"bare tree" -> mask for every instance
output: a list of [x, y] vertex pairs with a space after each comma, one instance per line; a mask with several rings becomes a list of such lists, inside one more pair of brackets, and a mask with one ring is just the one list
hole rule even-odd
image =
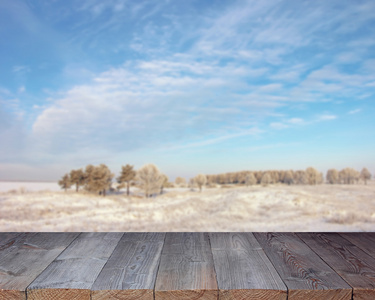
[[119, 177], [117, 178], [117, 182], [120, 184], [119, 187], [120, 188], [124, 187], [124, 184], [127, 183], [127, 195], [129, 195], [130, 183], [131, 181], [135, 179], [136, 173], [136, 172], [131, 165], [127, 164], [126, 166], [122, 166], [122, 170]]
[[175, 184], [179, 186], [184, 187], [186, 186], [186, 179], [181, 177], [177, 177], [175, 180]]
[[206, 175], [202, 174], [198, 174], [195, 178], [194, 176], [194, 181], [197, 185], [199, 187], [200, 193], [202, 190], [202, 186], [204, 186], [206, 184], [207, 180]]
[[79, 188], [79, 186], [83, 186], [85, 183], [85, 174], [82, 169], [79, 169], [75, 170], [71, 170], [70, 175], [70, 179], [71, 183], [76, 185], [76, 192], [78, 192]]
[[339, 172], [335, 169], [330, 169], [327, 171], [326, 178], [327, 182], [331, 184], [335, 184], [339, 183]]
[[71, 187], [71, 183], [70, 179], [69, 174], [65, 174], [62, 178], [62, 179], [58, 181], [58, 183], [61, 187], [61, 188], [65, 190], [66, 193], [67, 189]]
[[105, 164], [101, 164], [101, 165], [95, 167], [90, 165], [86, 167], [86, 180], [86, 186], [87, 190], [91, 191], [96, 192], [103, 195], [104, 197], [106, 194], [106, 190], [110, 188], [111, 186], [114, 175]]
[[147, 164], [140, 168], [137, 172], [137, 178], [140, 182], [140, 187], [144, 190], [145, 196], [145, 198], [150, 197], [154, 194], [159, 193], [162, 185], [162, 175], [157, 167], [153, 164]]
[[368, 170], [367, 168], [363, 168], [360, 173], [360, 177], [364, 182], [367, 186], [367, 180], [370, 180], [371, 178], [371, 174]]

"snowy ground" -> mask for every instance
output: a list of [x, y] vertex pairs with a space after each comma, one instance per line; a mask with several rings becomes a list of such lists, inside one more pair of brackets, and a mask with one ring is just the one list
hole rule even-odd
[[0, 231], [375, 231], [375, 182], [371, 181], [368, 185], [336, 185], [298, 186], [272, 185], [266, 187], [258, 186], [249, 187], [204, 189], [202, 193], [185, 189], [167, 189], [166, 193], [155, 198], [146, 199], [141, 196], [141, 192], [133, 188], [131, 197], [121, 194], [110, 195], [105, 198], [83, 192], [76, 193], [72, 191], [64, 192], [54, 183], [19, 183], [0, 182]]

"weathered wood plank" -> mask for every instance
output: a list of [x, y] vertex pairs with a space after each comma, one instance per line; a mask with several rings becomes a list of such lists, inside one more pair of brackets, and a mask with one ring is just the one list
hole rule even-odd
[[140, 300], [153, 300], [155, 296], [153, 292], [162, 249], [164, 243], [165, 233], [125, 233], [116, 247], [113, 253], [100, 273], [93, 286], [91, 294], [92, 300], [106, 300], [117, 299]]
[[11, 246], [15, 243], [16, 239], [25, 234], [25, 233], [18, 232], [12, 233], [14, 232], [0, 232], [0, 250], [2, 250]]
[[356, 232], [353, 232], [349, 233], [338, 233], [342, 236], [361, 249], [372, 257], [375, 258], [375, 233], [373, 232], [364, 233]]
[[352, 289], [345, 281], [300, 239], [294, 233], [254, 233], [254, 235], [277, 270], [288, 289], [288, 300], [299, 299], [351, 299]]
[[0, 299], [9, 300], [26, 299], [26, 288], [78, 235], [78, 233], [23, 233], [13, 238], [8, 234], [8, 242], [2, 245], [0, 252]]
[[209, 233], [219, 291], [219, 299], [231, 300], [240, 299], [287, 299], [287, 289], [274, 267], [265, 254], [255, 237], [250, 233]]
[[29, 300], [50, 299], [68, 300], [81, 299], [90, 299], [90, 290], [95, 280], [115, 248], [123, 234], [121, 233], [82, 233], [39, 275], [35, 280], [27, 289], [27, 296]]
[[312, 249], [345, 280], [353, 287], [353, 299], [375, 299], [375, 259], [338, 234], [334, 233], [322, 233], [316, 234], [306, 233], [298, 234], [305, 242]]
[[156, 281], [155, 292], [155, 299], [169, 299], [167, 300], [177, 299], [181, 300], [188, 299], [217, 299], [218, 293], [212, 254], [207, 233], [167, 233], [166, 236]]

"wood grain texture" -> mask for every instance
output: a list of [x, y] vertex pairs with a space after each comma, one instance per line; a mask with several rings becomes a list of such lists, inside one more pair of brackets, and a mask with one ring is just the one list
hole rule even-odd
[[188, 299], [217, 299], [218, 295], [218, 291], [214, 267], [212, 254], [207, 233], [167, 233], [166, 236], [156, 281], [155, 292], [155, 299], [169, 299], [167, 300], [177, 299], [181, 300]]
[[373, 232], [364, 233], [356, 232], [353, 232], [349, 233], [339, 233], [340, 235], [358, 247], [371, 256], [375, 258], [375, 233]]
[[310, 233], [303, 233], [298, 234], [305, 243], [312, 249], [345, 280], [353, 287], [353, 299], [375, 299], [375, 259], [366, 253], [349, 241], [338, 234], [334, 233], [318, 233], [314, 234]]
[[0, 232], [0, 250], [2, 250], [11, 246], [15, 243], [17, 237], [21, 236], [19, 235], [23, 235], [26, 233], [18, 233], [4, 232]]
[[154, 295], [153, 290], [155, 285], [156, 277], [165, 237], [165, 233], [125, 233], [119, 242], [113, 253], [100, 273], [93, 286], [91, 294], [93, 300], [117, 299], [140, 300], [154, 300]]
[[351, 299], [352, 289], [346, 282], [299, 238], [294, 233], [253, 233], [280, 275], [282, 279], [288, 288], [288, 300], [299, 299]]
[[219, 299], [231, 300], [240, 299], [287, 299], [287, 289], [274, 267], [265, 254], [255, 237], [250, 233], [210, 233], [209, 235], [219, 289]]
[[[8, 240], [2, 244], [0, 251], [0, 298], [5, 300], [26, 299], [26, 288], [78, 235], [77, 233], [24, 233], [17, 236], [6, 235]], [[5, 241], [6, 237], [1, 240]]]
[[27, 289], [27, 294], [28, 300], [34, 300], [45, 299], [58, 300], [90, 299], [90, 290], [95, 280], [115, 248], [123, 234], [121, 233], [82, 233], [39, 275], [35, 280]]

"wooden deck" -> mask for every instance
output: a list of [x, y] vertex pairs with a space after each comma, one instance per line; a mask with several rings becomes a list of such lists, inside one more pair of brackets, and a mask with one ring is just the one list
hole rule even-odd
[[110, 299], [246, 299], [375, 299], [375, 233], [0, 233], [0, 299], [49, 299], [53, 300]]

